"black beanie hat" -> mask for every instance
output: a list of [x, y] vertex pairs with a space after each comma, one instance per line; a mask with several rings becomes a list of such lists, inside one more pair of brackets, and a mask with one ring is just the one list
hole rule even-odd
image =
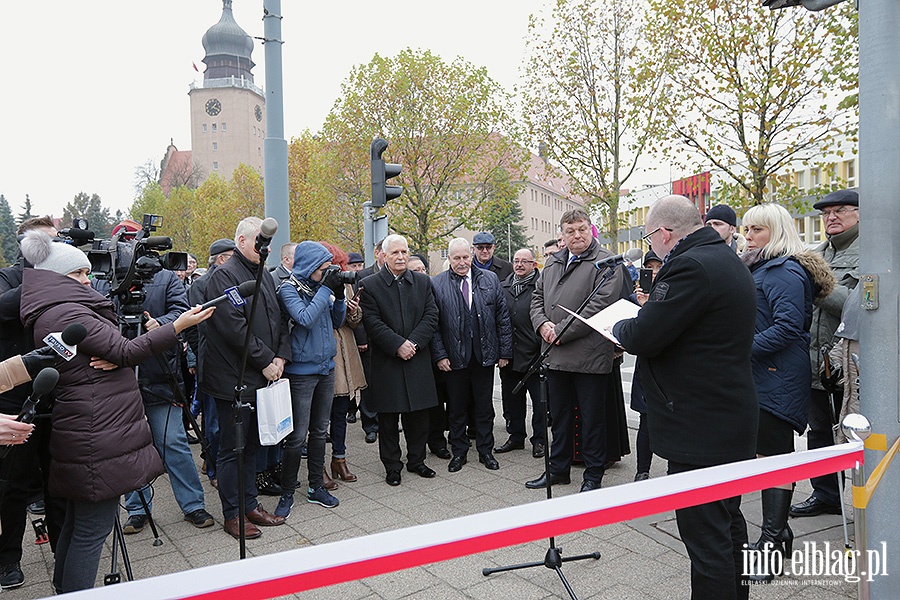
[[730, 207], [724, 204], [720, 204], [710, 208], [706, 215], [705, 220], [708, 221], [711, 219], [720, 220], [732, 226], [736, 226], [736, 212]]

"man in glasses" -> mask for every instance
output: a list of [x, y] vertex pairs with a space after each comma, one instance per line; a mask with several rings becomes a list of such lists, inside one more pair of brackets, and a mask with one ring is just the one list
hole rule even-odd
[[[608, 379], [613, 369], [614, 344], [584, 323], [576, 320], [558, 341], [557, 336], [573, 318], [564, 308], [577, 309], [600, 283], [607, 268], [597, 268], [596, 262], [612, 256], [593, 236], [590, 217], [584, 209], [578, 208], [563, 213], [560, 223], [566, 249], [550, 256], [536, 285], [531, 304], [532, 327], [543, 340], [543, 347], [554, 345], [547, 358], [552, 437], [550, 441], [550, 472], [525, 483], [528, 489], [543, 489], [549, 480], [552, 485], [570, 483], [570, 472], [574, 449], [574, 409], [578, 406], [581, 429], [580, 449], [585, 466], [581, 491], [587, 492], [601, 487], [607, 455], [607, 425], [606, 420]], [[621, 268], [614, 268], [612, 275], [591, 299], [582, 314], [587, 319], [622, 298], [624, 274]]]
[[[712, 227], [704, 227], [697, 207], [687, 198], [672, 195], [659, 199], [651, 206], [646, 219], [649, 242], [654, 253], [664, 259], [648, 298], [637, 317], [618, 322], [612, 331], [626, 351], [639, 356], [653, 452], [668, 461], [669, 475], [749, 459], [756, 454], [758, 407], [752, 373], [751, 360], [756, 314], [755, 284], [750, 273]], [[735, 600], [748, 597], [749, 587], [742, 584], [742, 551], [747, 543], [746, 523], [740, 509], [741, 497], [737, 496], [675, 510], [678, 529], [691, 560], [691, 597], [695, 599]]]
[[513, 271], [511, 263], [503, 259], [494, 256], [495, 250], [495, 238], [493, 234], [489, 232], [481, 232], [474, 235], [473, 240], [473, 266], [480, 268], [480, 269], [493, 271], [501, 282], [505, 280]]
[[532, 455], [536, 458], [543, 458], [546, 444], [544, 420], [545, 412], [538, 373], [533, 373], [519, 392], [513, 395], [513, 390], [525, 374], [532, 361], [540, 353], [540, 340], [531, 323], [530, 308], [533, 294], [539, 274], [536, 268], [536, 257], [528, 247], [515, 251], [513, 263], [513, 274], [500, 284], [504, 291], [512, 328], [513, 356], [509, 364], [500, 370], [503, 413], [506, 418], [508, 440], [494, 450], [497, 454], [525, 448], [526, 428], [526, 390], [530, 394], [532, 403]]
[[[835, 416], [840, 413], [841, 390], [826, 391], [820, 380], [820, 370], [824, 355], [830, 349], [834, 333], [841, 320], [841, 311], [850, 291], [857, 285], [859, 277], [859, 198], [856, 190], [840, 190], [827, 195], [813, 206], [819, 211], [824, 222], [824, 230], [828, 239], [817, 248], [831, 267], [838, 284], [827, 298], [815, 300], [812, 320], [810, 354], [813, 382], [809, 416], [808, 449], [830, 446], [834, 443], [832, 428]], [[813, 491], [808, 499], [791, 507], [790, 515], [794, 517], [814, 516], [825, 513], [840, 514], [841, 498], [835, 473], [811, 479]]]

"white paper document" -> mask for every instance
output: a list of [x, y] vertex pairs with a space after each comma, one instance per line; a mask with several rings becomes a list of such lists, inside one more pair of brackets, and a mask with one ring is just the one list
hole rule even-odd
[[621, 345], [612, 332], [613, 326], [620, 321], [633, 318], [639, 314], [640, 306], [626, 299], [621, 299], [592, 316], [586, 319], [575, 313], [571, 310], [563, 306], [561, 308], [578, 319], [582, 321], [600, 333], [605, 337], [616, 344]]

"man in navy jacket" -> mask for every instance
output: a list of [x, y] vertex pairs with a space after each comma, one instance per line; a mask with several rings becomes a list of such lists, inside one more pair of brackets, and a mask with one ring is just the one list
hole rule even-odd
[[444, 372], [448, 395], [447, 408], [453, 457], [447, 467], [450, 472], [458, 472], [466, 462], [467, 447], [466, 428], [468, 412], [472, 406], [476, 428], [476, 445], [480, 460], [488, 469], [495, 470], [500, 467], [492, 453], [494, 444], [493, 431], [494, 413], [492, 399], [494, 364], [504, 368], [512, 357], [512, 332], [504, 293], [494, 272], [472, 268], [472, 255], [467, 239], [457, 238], [449, 242], [448, 251], [451, 269], [436, 276], [433, 280], [435, 298], [440, 312], [439, 327], [431, 342], [433, 358], [439, 369]]

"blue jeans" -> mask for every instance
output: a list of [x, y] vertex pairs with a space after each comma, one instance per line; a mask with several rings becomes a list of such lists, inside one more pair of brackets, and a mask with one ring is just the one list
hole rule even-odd
[[307, 443], [308, 480], [310, 489], [315, 489], [323, 484], [325, 440], [330, 420], [334, 387], [334, 369], [327, 375], [302, 375], [286, 374], [290, 382], [294, 429], [284, 440], [281, 483], [284, 493], [292, 493], [297, 487], [302, 444]]
[[[204, 508], [204, 494], [182, 422], [182, 412], [180, 408], [169, 404], [162, 405], [145, 405], [145, 410], [153, 437], [154, 444], [163, 460], [176, 501], [184, 514], [188, 514], [196, 510]], [[137, 492], [132, 492], [126, 496], [126, 508], [130, 516], [144, 514], [144, 510]], [[150, 502], [149, 485], [142, 489], [149, 506]]]
[[217, 479], [216, 466], [220, 440], [218, 411], [216, 405], [215, 399], [211, 396], [199, 390], [199, 386], [195, 386], [195, 402], [199, 404], [202, 415], [202, 432], [209, 445], [209, 455], [205, 456], [206, 464], [206, 474], [209, 479]]
[[[240, 498], [238, 489], [239, 463], [236, 447], [238, 432], [234, 419], [234, 405], [232, 399], [215, 398], [220, 421], [220, 446], [217, 460], [218, 490], [223, 512], [223, 516], [226, 521], [238, 517]], [[240, 434], [244, 441], [244, 446], [241, 458], [244, 474], [244, 489], [239, 492], [244, 496], [245, 512], [251, 512], [258, 506], [257, 493], [255, 482], [255, 469], [257, 453], [260, 448], [256, 412], [246, 407], [241, 407], [241, 417]]]

